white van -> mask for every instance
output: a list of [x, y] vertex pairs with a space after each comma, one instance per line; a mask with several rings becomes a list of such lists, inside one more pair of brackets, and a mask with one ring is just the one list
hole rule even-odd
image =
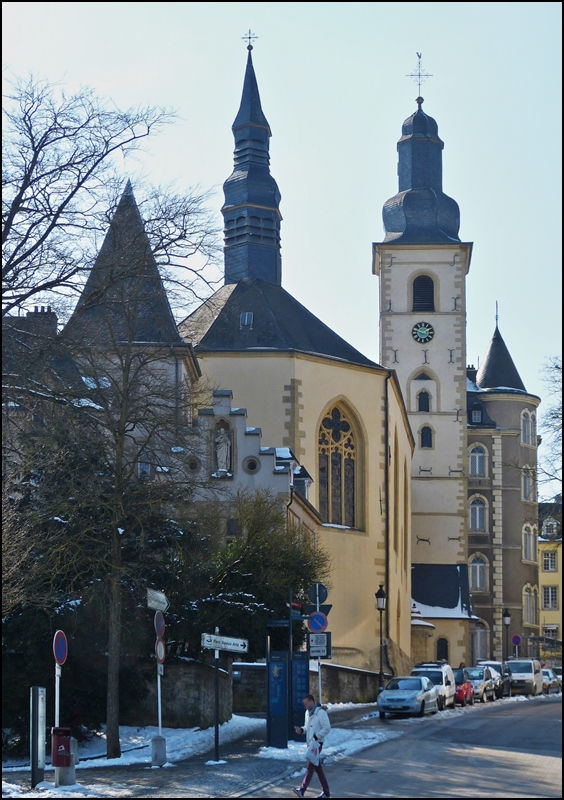
[[540, 661], [535, 659], [523, 658], [511, 658], [507, 660], [507, 665], [511, 673], [511, 687], [512, 693], [519, 693], [532, 696], [541, 695], [543, 692], [543, 679]]
[[412, 670], [410, 675], [414, 676], [427, 677], [439, 690], [438, 705], [440, 711], [446, 708], [455, 708], [455, 701], [456, 685], [453, 671], [450, 665], [443, 661], [438, 661], [434, 662], [418, 662]]

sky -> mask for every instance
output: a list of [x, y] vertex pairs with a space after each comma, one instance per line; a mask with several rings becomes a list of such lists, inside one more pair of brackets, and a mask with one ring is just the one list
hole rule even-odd
[[403, 120], [416, 109], [417, 85], [407, 75], [415, 69], [419, 51], [429, 77], [423, 85], [424, 110], [436, 119], [443, 142], [443, 190], [460, 204], [461, 240], [475, 243], [467, 282], [468, 364], [482, 359], [495, 327], [495, 302], [499, 303], [499, 327], [528, 391], [541, 396], [546, 393], [540, 370], [547, 358], [561, 353], [560, 105], [561, 87], [560, 3], [503, 3], [369, 3], [177, 3], [50, 3], [4, 2], [3, 7], [3, 77], [34, 75], [63, 83], [72, 91], [88, 85], [120, 107], [155, 105], [176, 109], [180, 119], [149, 143], [140, 165], [154, 183], [176, 180], [179, 188], [198, 185], [216, 190], [211, 202], [221, 225], [222, 184], [232, 171], [232, 124], [239, 106], [247, 53], [243, 36], [250, 27], [256, 35], [253, 56], [263, 108], [271, 127], [271, 169], [281, 191], [283, 286], [356, 348], [378, 362], [378, 278], [371, 273], [372, 242], [383, 241], [381, 206], [397, 192], [396, 149]]

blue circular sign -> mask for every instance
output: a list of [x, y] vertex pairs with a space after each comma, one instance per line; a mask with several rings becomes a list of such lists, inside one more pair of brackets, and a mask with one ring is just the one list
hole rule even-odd
[[165, 621], [163, 613], [160, 611], [156, 611], [154, 619], [154, 625], [155, 631], [158, 637], [163, 637], [165, 630]]
[[56, 662], [60, 665], [64, 664], [68, 655], [68, 645], [66, 636], [62, 630], [56, 630], [53, 641], [53, 651]]
[[514, 646], [518, 646], [520, 645], [522, 640], [520, 636], [516, 634], [512, 637], [511, 641]]
[[316, 611], [309, 615], [308, 626], [309, 630], [314, 633], [322, 633], [326, 630], [328, 623], [327, 617], [324, 613], [319, 611]]

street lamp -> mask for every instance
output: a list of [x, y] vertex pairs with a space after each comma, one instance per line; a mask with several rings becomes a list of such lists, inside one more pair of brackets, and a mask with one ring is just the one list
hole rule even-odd
[[509, 628], [511, 621], [511, 616], [509, 610], [506, 608], [503, 612], [502, 616], [503, 620], [503, 623], [505, 627], [505, 658], [507, 659], [509, 656], [509, 645], [508, 640]]
[[382, 584], [380, 584], [379, 590], [375, 594], [378, 609], [380, 616], [380, 659], [379, 682], [379, 692], [381, 692], [383, 688], [383, 640], [382, 615], [385, 609], [387, 596]]

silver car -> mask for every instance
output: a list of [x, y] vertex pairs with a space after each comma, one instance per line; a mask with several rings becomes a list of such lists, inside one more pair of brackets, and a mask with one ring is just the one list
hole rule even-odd
[[474, 696], [476, 701], [480, 700], [481, 702], [485, 703], [487, 699], [494, 701], [496, 700], [496, 692], [495, 679], [489, 667], [481, 667], [467, 668], [467, 672], [474, 689]]
[[392, 678], [378, 697], [377, 704], [380, 718], [385, 718], [386, 713], [407, 714], [423, 717], [426, 713], [435, 713], [439, 710], [438, 705], [439, 690], [427, 677], [402, 676]]
[[552, 669], [546, 668], [542, 668], [543, 684], [543, 694], [557, 693], [561, 693], [561, 684], [559, 679]]

